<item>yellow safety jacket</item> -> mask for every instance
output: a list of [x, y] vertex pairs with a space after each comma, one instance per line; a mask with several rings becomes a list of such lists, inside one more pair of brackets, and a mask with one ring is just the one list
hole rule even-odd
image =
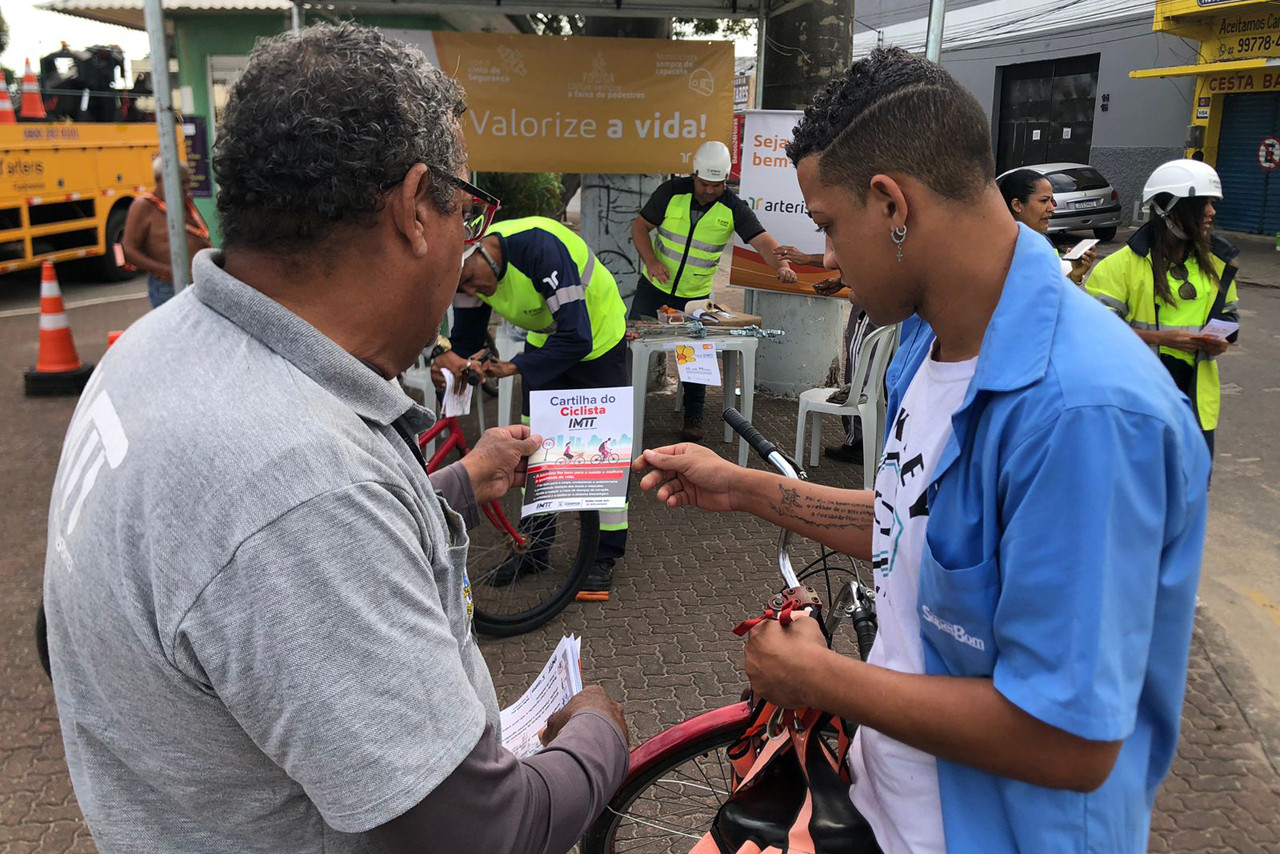
[[693, 194], [686, 193], [672, 196], [667, 205], [663, 221], [652, 233], [654, 253], [670, 275], [667, 285], [657, 282], [645, 266], [642, 271], [646, 279], [661, 291], [688, 299], [704, 297], [711, 293], [714, 275], [720, 263], [721, 254], [730, 241], [734, 231], [734, 217], [731, 209], [718, 200], [693, 225], [691, 214]]
[[[1224, 240], [1214, 237], [1213, 266], [1220, 282], [1216, 287], [1212, 279], [1191, 256], [1186, 263], [1187, 276], [1184, 280], [1169, 272], [1168, 279], [1173, 298], [1171, 303], [1155, 297], [1154, 273], [1150, 257], [1152, 229], [1148, 225], [1138, 230], [1123, 249], [1098, 263], [1086, 283], [1086, 289], [1136, 330], [1178, 330], [1197, 333], [1211, 317], [1238, 322], [1238, 303], [1234, 279], [1236, 268], [1231, 262], [1239, 252]], [[1152, 350], [1168, 365], [1170, 360], [1187, 364], [1192, 379], [1190, 388], [1183, 389], [1191, 400], [1203, 431], [1216, 429], [1220, 411], [1220, 378], [1216, 361], [1202, 352], [1190, 353], [1173, 348], [1152, 346]], [[1194, 299], [1184, 301], [1177, 296], [1180, 285], [1189, 281], [1197, 293]]]
[[[583, 298], [590, 323], [591, 351], [581, 361], [596, 359], [617, 345], [625, 333], [625, 307], [612, 273], [599, 262], [581, 237], [559, 222], [543, 217], [527, 217], [494, 223], [488, 233], [504, 237], [504, 267], [497, 291], [491, 296], [480, 296], [481, 300], [513, 324], [530, 332], [526, 340], [534, 347], [543, 347], [557, 323], [553, 315], [557, 308]], [[561, 275], [554, 262], [562, 248], [571, 257], [577, 281], [569, 274]]]

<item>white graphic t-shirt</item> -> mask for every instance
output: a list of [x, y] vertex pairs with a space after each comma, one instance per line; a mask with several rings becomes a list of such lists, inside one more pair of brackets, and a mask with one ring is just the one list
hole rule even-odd
[[[961, 362], [939, 362], [929, 357], [914, 376], [889, 431], [875, 485], [875, 521], [872, 568], [875, 577], [878, 635], [868, 662], [894, 671], [924, 674], [924, 654], [918, 609], [919, 569], [928, 515], [927, 488], [952, 431], [951, 417], [960, 406], [976, 368], [977, 358]], [[854, 777], [851, 799], [871, 825], [885, 854], [945, 852], [936, 763], [935, 758], [866, 727], [858, 728], [850, 761]]]

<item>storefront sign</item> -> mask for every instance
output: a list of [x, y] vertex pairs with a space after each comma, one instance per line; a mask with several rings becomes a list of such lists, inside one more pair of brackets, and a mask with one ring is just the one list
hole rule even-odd
[[[820, 255], [824, 250], [824, 239], [811, 220], [797, 181], [795, 169], [784, 149], [802, 113], [798, 111], [747, 111], [745, 117], [742, 157], [740, 195], [750, 206], [764, 227], [780, 244], [794, 246], [803, 253]], [[730, 281], [731, 285], [816, 297], [812, 285], [833, 276], [820, 266], [791, 265], [800, 278], [795, 284], [780, 284], [774, 271], [757, 252], [735, 235]]]
[[431, 62], [456, 78], [466, 90], [467, 112], [461, 117], [472, 169], [480, 171], [564, 171], [610, 173], [688, 173], [695, 150], [706, 140], [728, 140], [731, 129], [734, 60], [732, 42], [721, 42], [517, 35], [493, 33], [386, 30], [387, 34], [422, 48]]
[[1205, 90], [1214, 95], [1248, 92], [1280, 91], [1280, 70], [1276, 71], [1260, 71], [1236, 74], [1206, 75], [1204, 84]]
[[1205, 56], [1212, 57], [1215, 61], [1232, 60], [1275, 55], [1276, 49], [1280, 44], [1280, 12], [1273, 10], [1260, 10], [1253, 13], [1233, 16], [1227, 15], [1212, 22], [1211, 26], [1212, 36], [1204, 45]]

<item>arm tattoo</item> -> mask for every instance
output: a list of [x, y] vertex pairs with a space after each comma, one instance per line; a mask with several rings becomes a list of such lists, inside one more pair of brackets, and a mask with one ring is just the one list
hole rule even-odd
[[770, 501], [771, 508], [783, 519], [793, 519], [819, 528], [830, 529], [845, 529], [849, 528], [870, 530], [874, 522], [874, 512], [873, 507], [850, 501], [833, 500], [821, 497], [801, 496], [798, 489], [789, 488], [778, 483], [779, 501]]

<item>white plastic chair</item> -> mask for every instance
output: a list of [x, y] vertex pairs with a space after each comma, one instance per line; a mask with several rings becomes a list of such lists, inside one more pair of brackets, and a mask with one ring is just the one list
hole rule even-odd
[[865, 488], [873, 489], [876, 468], [883, 443], [883, 428], [887, 403], [884, 393], [884, 379], [888, 366], [897, 347], [899, 326], [895, 325], [874, 330], [862, 344], [858, 361], [853, 370], [849, 400], [843, 404], [829, 402], [828, 398], [837, 388], [816, 388], [803, 392], [800, 398], [794, 457], [798, 460], [802, 459], [806, 420], [811, 414], [808, 467], [818, 468], [822, 416], [828, 414], [852, 417], [861, 422]]

